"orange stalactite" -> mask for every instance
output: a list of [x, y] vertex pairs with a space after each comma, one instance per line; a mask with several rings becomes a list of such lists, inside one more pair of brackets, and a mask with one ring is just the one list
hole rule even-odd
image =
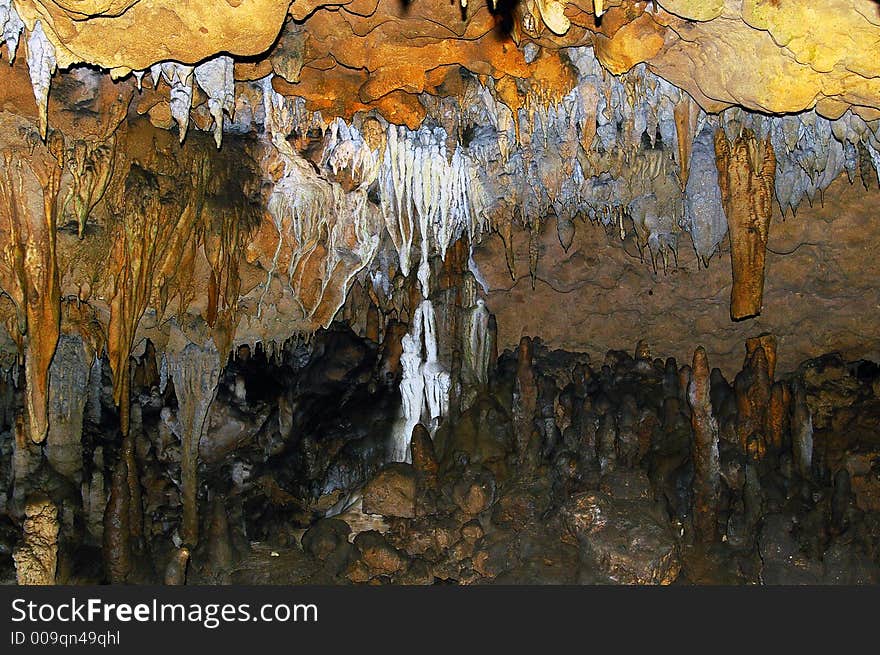
[[51, 133], [47, 148], [32, 140], [30, 157], [22, 150], [4, 151], [4, 172], [0, 179], [0, 230], [6, 232], [0, 266], [0, 283], [16, 305], [17, 321], [15, 327], [23, 351], [27, 382], [26, 403], [28, 435], [36, 443], [44, 441], [48, 428], [48, 372], [60, 333], [60, 291], [56, 250], [56, 204], [59, 190], [63, 157], [60, 136]]
[[716, 161], [719, 174], [719, 183], [730, 235], [733, 284], [731, 292], [730, 316], [732, 320], [741, 320], [759, 315], [762, 310], [766, 251], [771, 217], [776, 164], [775, 154], [768, 138], [761, 144], [750, 130], [746, 130], [731, 143], [723, 130], [717, 130], [715, 140]]

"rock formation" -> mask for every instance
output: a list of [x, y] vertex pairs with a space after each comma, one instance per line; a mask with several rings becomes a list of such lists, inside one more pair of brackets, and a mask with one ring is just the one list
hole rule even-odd
[[[880, 15], [875, 2], [554, 0], [402, 4], [396, 0], [311, 1], [0, 0], [0, 520], [16, 537], [15, 564], [19, 581], [220, 582], [327, 578], [357, 582], [516, 581], [614, 582], [852, 580], [876, 573], [876, 440], [872, 436], [880, 353], [873, 216], [880, 177]], [[89, 557], [101, 571], [55, 569], [59, 550]]]

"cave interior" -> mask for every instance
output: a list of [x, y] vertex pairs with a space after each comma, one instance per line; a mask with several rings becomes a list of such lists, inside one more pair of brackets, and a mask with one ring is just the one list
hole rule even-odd
[[873, 221], [880, 202], [880, 5], [872, 0], [655, 0], [411, 0], [0, 0], [0, 582], [14, 584], [880, 584], [880, 233]]

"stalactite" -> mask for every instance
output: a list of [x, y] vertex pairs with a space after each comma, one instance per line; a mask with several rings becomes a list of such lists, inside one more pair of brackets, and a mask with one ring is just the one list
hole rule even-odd
[[684, 215], [694, 246], [694, 250], [704, 265], [708, 267], [708, 262], [727, 233], [727, 222], [724, 212], [715, 157], [713, 131], [707, 124], [696, 136], [688, 155], [689, 173], [685, 185], [685, 200]]
[[679, 178], [682, 191], [686, 189], [688, 182], [690, 171], [691, 154], [694, 140], [700, 132], [699, 125], [700, 107], [688, 94], [683, 92], [680, 101], [675, 105], [674, 112], [677, 139], [679, 172]]
[[717, 513], [720, 489], [719, 436], [718, 424], [713, 414], [710, 396], [710, 371], [705, 350], [700, 346], [694, 353], [692, 369], [692, 377], [687, 391], [693, 432], [694, 486], [694, 525], [698, 538], [705, 542], [712, 542], [716, 539], [718, 526]]
[[34, 94], [37, 104], [41, 138], [45, 141], [48, 133], [48, 98], [51, 80], [57, 66], [55, 55], [55, 48], [45, 35], [41, 21], [37, 20], [27, 39], [27, 60]]
[[746, 130], [730, 144], [723, 130], [718, 130], [715, 137], [716, 160], [719, 173], [719, 183], [731, 240], [731, 259], [733, 278], [730, 313], [732, 320], [740, 320], [760, 315], [763, 301], [764, 269], [772, 206], [776, 161], [769, 137], [761, 143], [750, 130]]
[[226, 56], [219, 56], [195, 67], [194, 72], [195, 80], [208, 96], [208, 105], [209, 111], [214, 120], [214, 137], [217, 148], [221, 147], [224, 122], [224, 114], [232, 116], [235, 102], [234, 89], [233, 58]]
[[[168, 202], [158, 177], [133, 164], [126, 175], [120, 209], [120, 218], [112, 227], [114, 235], [111, 261], [114, 265], [108, 336], [108, 353], [114, 381], [114, 399], [120, 411], [120, 423], [124, 434], [128, 432], [130, 383], [130, 355], [140, 322], [158, 286], [173, 280], [172, 275], [162, 275], [167, 268], [171, 274], [178, 269], [185, 248], [194, 237], [196, 228], [198, 187], [204, 184], [204, 170], [196, 168], [196, 185], [182, 198], [175, 202]], [[164, 292], [167, 299], [167, 286]]]
[[17, 12], [11, 0], [0, 0], [0, 45], [6, 43], [10, 64], [14, 61], [21, 32], [24, 30], [24, 24]]
[[[4, 170], [0, 178], [0, 227], [5, 233], [4, 246], [0, 256], [0, 284], [16, 305], [17, 331], [22, 340], [27, 381], [26, 399], [29, 435], [36, 442], [42, 442], [47, 434], [48, 371], [60, 332], [60, 293], [56, 247], [56, 201], [59, 189], [63, 156], [61, 139], [52, 134], [45, 149], [35, 143], [33, 154], [29, 157], [20, 151], [4, 151]], [[32, 202], [31, 198], [42, 198], [41, 211], [35, 210], [39, 203]]]
[[[276, 273], [281, 273], [293, 289], [306, 317], [321, 326], [327, 326], [342, 304], [356, 274], [373, 261], [379, 246], [380, 212], [367, 200], [367, 189], [378, 173], [378, 168], [358, 166], [364, 157], [343, 158], [328, 156], [328, 166], [355, 166], [361, 175], [367, 176], [358, 187], [347, 193], [338, 183], [326, 180], [317, 174], [311, 164], [301, 157], [285, 139], [294, 126], [293, 109], [264, 81], [263, 89], [267, 118], [266, 133], [270, 146], [261, 163], [263, 170], [272, 174], [272, 189], [267, 206], [278, 235], [278, 244], [272, 261], [263, 263], [268, 273], [257, 315], [262, 313], [263, 300]], [[345, 150], [338, 141], [331, 150]], [[282, 260], [286, 263], [284, 270], [277, 271]]]
[[178, 126], [180, 144], [184, 141], [189, 123], [190, 111], [192, 104], [194, 67], [174, 62], [162, 62], [150, 67], [154, 88], [159, 85], [160, 80], [164, 80], [170, 87], [170, 106], [171, 114]]
[[70, 211], [78, 225], [79, 238], [83, 238], [87, 220], [99, 202], [103, 199], [114, 171], [116, 152], [116, 136], [112, 133], [105, 141], [96, 142], [79, 139], [67, 148], [65, 164], [72, 181], [62, 203], [61, 215], [66, 216]]

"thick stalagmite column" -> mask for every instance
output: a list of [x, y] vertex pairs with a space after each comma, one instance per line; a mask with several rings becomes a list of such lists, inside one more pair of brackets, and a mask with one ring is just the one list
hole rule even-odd
[[47, 459], [54, 469], [77, 484], [81, 482], [82, 470], [82, 433], [84, 412], [89, 390], [88, 383], [91, 359], [85, 348], [81, 336], [61, 335], [49, 372], [49, 424], [45, 452]]
[[128, 471], [125, 458], [121, 457], [116, 464], [113, 473], [110, 493], [104, 513], [103, 528], [103, 555], [107, 577], [110, 583], [115, 584], [125, 583], [131, 571], [132, 563], [130, 519], [130, 493], [128, 481]]
[[179, 406], [178, 416], [182, 431], [181, 458], [181, 486], [183, 509], [181, 536], [183, 542], [191, 547], [198, 542], [199, 523], [198, 514], [198, 447], [204, 428], [209, 408], [215, 396], [221, 368], [220, 355], [211, 339], [204, 348], [190, 343], [180, 352], [170, 357], [171, 376]]
[[768, 418], [772, 389], [772, 380], [769, 370], [769, 360], [763, 346], [759, 345], [747, 355], [743, 370], [735, 378], [734, 385], [737, 407], [737, 417], [736, 430], [741, 449], [755, 459], [762, 459], [766, 453], [768, 443], [767, 428], [771, 422]]
[[698, 347], [694, 354], [691, 380], [688, 387], [688, 402], [691, 408], [691, 419], [693, 431], [693, 457], [695, 470], [694, 485], [694, 527], [699, 539], [708, 542], [714, 541], [717, 534], [717, 511], [720, 486], [720, 466], [719, 461], [718, 424], [713, 414], [710, 393], [710, 370], [706, 353], [702, 347]]
[[759, 142], [751, 131], [746, 130], [730, 144], [723, 130], [718, 129], [715, 136], [716, 162], [719, 174], [719, 183], [730, 236], [733, 284], [731, 292], [730, 316], [735, 321], [759, 315], [762, 309], [765, 260], [772, 206], [776, 164], [775, 155], [768, 136], [764, 143]]
[[58, 547], [57, 541], [59, 528], [57, 507], [47, 498], [42, 496], [29, 499], [26, 506], [23, 534], [23, 542], [15, 551], [13, 555], [19, 585], [54, 585], [55, 581]]

